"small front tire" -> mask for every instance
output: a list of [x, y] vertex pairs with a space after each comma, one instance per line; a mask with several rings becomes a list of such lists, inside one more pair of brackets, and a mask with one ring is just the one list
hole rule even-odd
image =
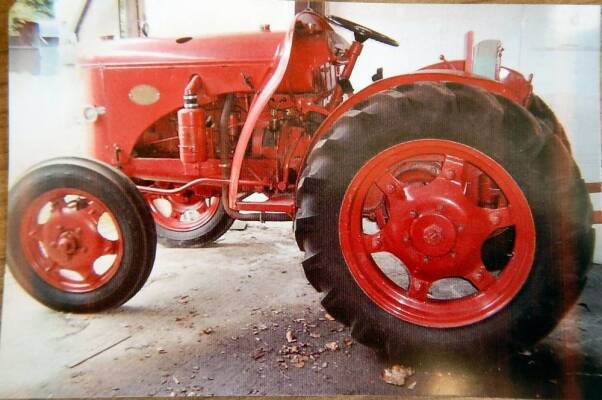
[[122, 305], [141, 289], [150, 274], [154, 261], [156, 246], [156, 231], [148, 205], [129, 178], [108, 165], [81, 158], [60, 158], [41, 163], [31, 169], [11, 190], [9, 197], [7, 258], [10, 270], [19, 284], [33, 297], [47, 306], [60, 311], [80, 313], [101, 311]]

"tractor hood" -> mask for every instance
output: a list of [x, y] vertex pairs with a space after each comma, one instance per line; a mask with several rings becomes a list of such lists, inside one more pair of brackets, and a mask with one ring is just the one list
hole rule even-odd
[[277, 50], [285, 38], [285, 32], [261, 32], [254, 33], [199, 37], [194, 38], [186, 37], [175, 39], [151, 38], [122, 39], [114, 40], [103, 40], [83, 50], [79, 58], [79, 64], [83, 66], [125, 66], [148, 65], [198, 64], [215, 63], [271, 63], [276, 55]]

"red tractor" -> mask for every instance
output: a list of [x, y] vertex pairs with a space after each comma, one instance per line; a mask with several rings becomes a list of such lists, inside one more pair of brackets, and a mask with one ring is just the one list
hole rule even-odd
[[[85, 116], [92, 124], [92, 159], [59, 158], [34, 166], [9, 192], [8, 264], [16, 279], [32, 296], [50, 308], [70, 312], [94, 312], [121, 305], [138, 292], [152, 270], [157, 241], [169, 247], [202, 247], [223, 235], [235, 220], [293, 221], [296, 240], [305, 257], [302, 264], [309, 282], [323, 294], [323, 307], [339, 321], [351, 327], [354, 338], [392, 354], [413, 349], [468, 349], [531, 344], [549, 333], [581, 293], [592, 260], [595, 214], [563, 128], [543, 101], [532, 93], [531, 79], [500, 65], [501, 47], [497, 40], [474, 44], [468, 35], [466, 60], [442, 61], [413, 73], [383, 79], [378, 70], [371, 85], [356, 93], [349, 80], [364, 43], [369, 39], [396, 47], [396, 40], [351, 21], [306, 10], [298, 14], [288, 32], [272, 32], [267, 25], [255, 33], [202, 38], [107, 40], [80, 61], [90, 90]], [[334, 24], [354, 32], [354, 41], [349, 43], [332, 29]], [[264, 194], [264, 202], [248, 198], [255, 193]]]

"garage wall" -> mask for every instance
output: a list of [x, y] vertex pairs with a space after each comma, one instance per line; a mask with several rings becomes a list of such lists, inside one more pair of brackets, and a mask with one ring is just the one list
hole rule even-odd
[[[602, 181], [600, 119], [600, 6], [532, 5], [441, 5], [357, 4], [330, 2], [329, 13], [353, 20], [396, 38], [401, 43], [397, 49], [372, 41], [366, 43], [363, 54], [355, 70], [352, 82], [357, 89], [370, 84], [370, 78], [378, 66], [384, 66], [385, 77], [413, 70], [437, 61], [440, 54], [445, 54], [447, 59], [464, 58], [464, 33], [470, 30], [475, 31], [475, 42], [486, 39], [501, 39], [504, 45], [503, 64], [527, 74], [534, 73], [534, 89], [554, 110], [569, 134], [575, 157], [587, 182]], [[598, 224], [595, 261], [602, 262], [602, 228]], [[596, 194], [592, 199], [596, 208], [602, 209], [602, 196]], [[352, 36], [343, 30], [342, 32], [350, 41]]]
[[294, 13], [294, 1], [270, 0], [237, 0], [215, 1], [177, 0], [145, 0], [145, 8], [146, 20], [149, 25], [149, 36], [160, 37], [170, 37], [231, 32], [242, 32], [258, 30], [261, 24], [270, 24], [272, 30], [287, 30]]

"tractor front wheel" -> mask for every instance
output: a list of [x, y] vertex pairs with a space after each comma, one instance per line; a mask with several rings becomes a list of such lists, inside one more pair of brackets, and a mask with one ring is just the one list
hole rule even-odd
[[352, 333], [358, 341], [386, 350], [392, 356], [428, 350], [445, 352], [530, 345], [549, 333], [581, 293], [592, 255], [591, 204], [577, 167], [551, 125], [506, 99], [475, 88], [457, 84], [422, 83], [380, 92], [345, 114], [313, 151], [299, 183], [297, 200], [299, 209], [295, 226], [296, 239], [306, 255], [302, 265], [309, 280], [324, 296], [321, 302], [331, 315], [352, 327]]
[[89, 160], [76, 158], [63, 158], [45, 162], [34, 167], [11, 189], [9, 196], [7, 256], [9, 268], [17, 281], [31, 296], [52, 309], [69, 312], [96, 312], [121, 305], [139, 291], [149, 276], [153, 265], [156, 247], [155, 227], [147, 204], [131, 180], [120, 172], [109, 166]]

